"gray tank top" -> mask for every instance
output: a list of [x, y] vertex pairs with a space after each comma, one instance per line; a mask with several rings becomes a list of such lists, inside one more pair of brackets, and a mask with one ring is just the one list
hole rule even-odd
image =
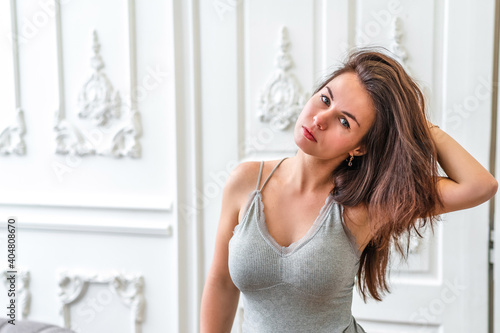
[[355, 239], [344, 224], [342, 218], [343, 207], [329, 195], [309, 231], [299, 240], [286, 247], [280, 246], [269, 233], [266, 225], [261, 192], [284, 157], [274, 168], [260, 189], [259, 185], [261, 177], [263, 162], [261, 164], [256, 189], [250, 193], [241, 222], [235, 228], [234, 233], [229, 243], [229, 254], [228, 263], [230, 275], [237, 288], [242, 292], [244, 311], [243, 332], [272, 333], [287, 332], [299, 332], [358, 333], [365, 332], [356, 322], [351, 312], [354, 279], [359, 263], [359, 253]]

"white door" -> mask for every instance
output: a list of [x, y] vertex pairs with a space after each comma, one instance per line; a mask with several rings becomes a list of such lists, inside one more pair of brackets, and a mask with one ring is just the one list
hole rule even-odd
[[[204, 262], [205, 274], [211, 263], [223, 184], [233, 166], [244, 160], [271, 159], [295, 154], [292, 133], [294, 119], [285, 115], [278, 121], [273, 121], [267, 112], [272, 108], [286, 105], [286, 110], [300, 110], [322, 75], [332, 71], [342, 58], [348, 46], [377, 43], [395, 52], [424, 88], [432, 120], [453, 136], [484, 165], [488, 165], [489, 154], [494, 0], [477, 2], [470, 0], [455, 1], [433, 0], [414, 1], [284, 0], [217, 0], [200, 2], [200, 73], [201, 83], [202, 169], [203, 185], [198, 194], [203, 203], [204, 237]], [[392, 293], [381, 303], [371, 302], [364, 304], [356, 294], [353, 304], [353, 314], [369, 332], [487, 332], [488, 258], [488, 203], [473, 209], [446, 215], [433, 234], [411, 244], [412, 253], [408, 264], [395, 267], [391, 279]], [[239, 316], [235, 323], [235, 332], [239, 324]], [[285, 81], [287, 77], [287, 85], [276, 88]], [[288, 119], [292, 126], [286, 127]]]

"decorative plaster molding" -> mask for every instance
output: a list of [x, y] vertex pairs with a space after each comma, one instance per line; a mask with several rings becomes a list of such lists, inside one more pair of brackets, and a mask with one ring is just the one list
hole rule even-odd
[[402, 26], [402, 21], [400, 17], [397, 16], [393, 18], [391, 28], [392, 26], [391, 32], [392, 32], [390, 49], [396, 56], [407, 72], [411, 74], [409, 67], [407, 63], [408, 58], [408, 54], [401, 42], [404, 34]]
[[97, 126], [105, 126], [112, 118], [119, 119], [120, 115], [120, 106], [121, 102], [119, 93], [115, 91], [110, 81], [103, 70], [105, 66], [100, 54], [100, 45], [98, 39], [97, 33], [94, 29], [93, 34], [93, 43], [92, 47], [94, 54], [91, 59], [91, 65], [93, 72], [91, 76], [84, 85], [78, 97], [78, 103], [80, 110], [78, 114], [80, 118], [91, 118]]
[[[31, 293], [29, 289], [30, 279], [30, 274], [28, 270], [18, 268], [16, 273], [17, 287], [16, 295], [17, 301], [18, 306], [20, 310], [18, 313], [20, 319], [25, 319], [29, 316], [31, 301]], [[10, 274], [7, 269], [4, 269], [1, 274], [4, 285], [9, 288], [10, 283], [7, 279]]]
[[258, 105], [258, 116], [261, 122], [272, 122], [275, 128], [281, 130], [285, 130], [292, 124], [294, 124], [305, 103], [307, 98], [297, 80], [290, 70], [293, 66], [293, 62], [288, 50], [290, 44], [286, 27], [284, 25], [281, 30], [280, 44], [275, 63], [276, 67], [275, 71], [260, 94]]
[[59, 290], [58, 295], [61, 305], [60, 313], [62, 314], [65, 328], [71, 328], [70, 306], [83, 298], [90, 284], [103, 284], [107, 285], [109, 290], [115, 294], [122, 302], [131, 309], [132, 324], [134, 333], [141, 333], [144, 320], [145, 307], [146, 303], [144, 292], [144, 277], [140, 274], [127, 274], [120, 272], [94, 273], [64, 270], [59, 272], [58, 279]]
[[29, 222], [23, 222], [24, 230], [45, 230], [43, 231], [52, 230], [59, 231], [82, 232], [88, 232], [102, 234], [102, 233], [121, 234], [119, 235], [128, 234], [136, 236], [140, 235], [161, 236], [170, 237], [174, 235], [173, 226], [170, 224], [161, 227], [155, 226], [143, 226], [135, 225], [129, 226], [101, 225], [91, 225], [85, 224], [83, 220], [81, 223], [74, 223], [70, 224], [64, 223]]
[[[92, 75], [84, 84], [78, 97], [79, 117], [83, 121], [91, 119], [94, 127], [86, 131], [79, 127], [72, 124], [66, 119], [65, 112], [63, 74], [61, 13], [59, 3], [55, 2], [56, 14], [56, 24], [58, 55], [59, 87], [60, 101], [59, 109], [56, 111], [54, 127], [57, 154], [66, 154], [83, 156], [90, 155], [99, 155], [103, 156], [141, 158], [141, 147], [139, 139], [142, 135], [141, 117], [137, 107], [137, 96], [136, 64], [135, 21], [133, 17], [134, 0], [128, 0], [129, 35], [130, 100], [123, 101], [104, 72], [104, 62], [100, 54], [100, 45], [97, 32], [94, 30], [92, 34], [92, 46], [93, 54], [91, 58]], [[94, 133], [102, 140], [91, 140]], [[105, 143], [97, 145], [95, 141], [101, 141]]]
[[113, 136], [112, 143], [109, 154], [115, 157], [129, 156], [135, 158], [139, 158], [141, 155], [141, 146], [138, 139], [142, 134], [142, 128], [140, 114], [136, 109], [132, 109], [128, 124], [123, 127]]
[[10, 0], [11, 35], [10, 38], [12, 42], [13, 63], [15, 100], [15, 119], [13, 123], [2, 130], [0, 128], [0, 154], [7, 155], [13, 154], [22, 155], [26, 155], [26, 145], [24, 141], [24, 134], [26, 133], [26, 129], [23, 112], [20, 103], [20, 92], [19, 61], [19, 57], [17, 19], [17, 15], [16, 0]]
[[96, 153], [95, 149], [88, 139], [83, 135], [79, 129], [65, 120], [63, 113], [57, 110], [55, 116], [54, 129], [56, 132], [56, 153], [61, 154], [80, 155], [78, 156], [91, 155]]
[[26, 131], [23, 111], [17, 107], [16, 112], [15, 120], [13, 124], [7, 127], [2, 131], [0, 133], [0, 153], [6, 155], [14, 153], [18, 155], [26, 155], [26, 146], [23, 137]]

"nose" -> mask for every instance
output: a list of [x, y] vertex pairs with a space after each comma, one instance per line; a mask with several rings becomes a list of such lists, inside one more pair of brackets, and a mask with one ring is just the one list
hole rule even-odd
[[326, 115], [322, 112], [319, 113], [313, 117], [313, 124], [319, 128], [321, 130], [323, 130], [327, 128], [327, 119]]

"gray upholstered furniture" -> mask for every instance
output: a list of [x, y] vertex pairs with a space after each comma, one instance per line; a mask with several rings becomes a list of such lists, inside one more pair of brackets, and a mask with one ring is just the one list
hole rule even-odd
[[43, 323], [29, 320], [16, 320], [15, 325], [9, 324], [7, 318], [0, 318], [0, 333], [75, 333], [74, 331], [56, 326], [52, 324]]

